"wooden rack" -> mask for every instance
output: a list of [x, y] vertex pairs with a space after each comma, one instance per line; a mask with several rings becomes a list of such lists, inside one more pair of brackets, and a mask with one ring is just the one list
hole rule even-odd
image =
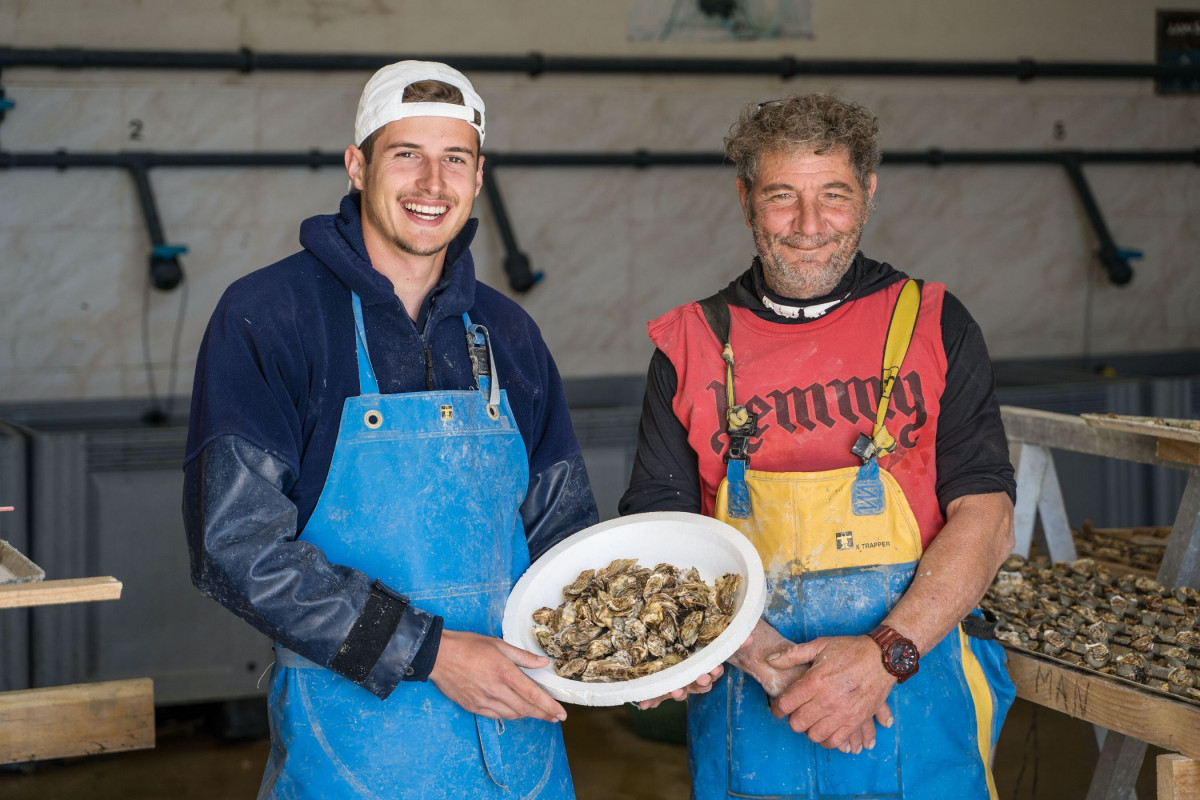
[[[0, 693], [0, 764], [13, 763], [151, 748], [155, 746], [153, 683], [149, 678], [134, 679], [5, 692]], [[123, 584], [111, 577], [92, 578], [0, 584], [0, 609], [80, 602], [114, 600], [119, 598]]]
[[[1200, 448], [1200, 432], [1187, 421], [1095, 415], [1076, 416], [1002, 406], [1003, 420], [1017, 470], [1017, 500], [1014, 512], [1015, 552], [1028, 556], [1036, 533], [1039, 550], [1055, 561], [1075, 560], [1076, 553], [1050, 449], [1059, 449], [1184, 470], [1188, 478], [1157, 578], [1163, 585], [1200, 585]], [[1086, 800], [1128, 800], [1136, 795], [1134, 787], [1149, 743], [1175, 752], [1158, 757], [1158, 800], [1177, 800], [1200, 797], [1200, 706], [1145, 691], [1120, 681], [1010, 650], [1009, 670], [1019, 697], [1095, 724], [1101, 751]], [[1035, 531], [1038, 517], [1042, 527]]]

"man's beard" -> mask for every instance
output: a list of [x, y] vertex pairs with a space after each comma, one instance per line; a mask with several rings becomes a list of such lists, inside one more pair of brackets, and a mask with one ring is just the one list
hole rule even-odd
[[[832, 292], [849, 269], [855, 255], [867, 217], [865, 208], [857, 225], [847, 233], [808, 237], [802, 235], [780, 236], [771, 234], [758, 225], [754, 211], [750, 212], [750, 222], [757, 251], [760, 257], [767, 286], [781, 297], [797, 300], [808, 300], [826, 296]], [[814, 254], [803, 254], [794, 250], [789, 253], [783, 248], [821, 248], [833, 242], [838, 243], [833, 252], [823, 260]], [[788, 261], [787, 255], [793, 256], [793, 261]]]

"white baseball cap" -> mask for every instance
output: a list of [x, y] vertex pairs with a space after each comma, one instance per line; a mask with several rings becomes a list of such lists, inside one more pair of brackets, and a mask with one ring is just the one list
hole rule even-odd
[[[386, 66], [377, 71], [366, 84], [360, 98], [355, 123], [355, 146], [360, 145], [370, 135], [390, 122], [410, 117], [433, 116], [461, 119], [471, 125], [478, 133], [481, 147], [485, 136], [485, 107], [483, 101], [463, 74], [442, 63], [407, 60]], [[455, 87], [461, 91], [465, 105], [440, 102], [403, 102], [404, 90], [411, 84], [428, 80], [438, 81]]]

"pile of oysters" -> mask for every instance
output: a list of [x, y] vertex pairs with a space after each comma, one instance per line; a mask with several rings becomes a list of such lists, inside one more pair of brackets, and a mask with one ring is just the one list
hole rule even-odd
[[1074, 665], [1132, 680], [1150, 688], [1171, 693], [1194, 702], [1200, 702], [1200, 595], [1193, 587], [1168, 588], [1151, 578], [1114, 574], [1091, 559], [1051, 563], [1042, 556], [1030, 562], [1015, 554], [1007, 559], [979, 605], [998, 616], [997, 637], [1005, 644], [1050, 656]]
[[589, 682], [612, 682], [644, 677], [678, 663], [715, 639], [728, 625], [735, 610], [735, 597], [744, 577], [729, 572], [708, 585], [693, 566], [685, 571], [661, 562], [652, 569], [639, 566], [636, 559], [615, 559], [601, 570], [587, 569], [562, 590], [565, 600], [556, 610], [545, 606], [533, 612], [534, 634], [554, 663], [555, 672], [562, 677]]

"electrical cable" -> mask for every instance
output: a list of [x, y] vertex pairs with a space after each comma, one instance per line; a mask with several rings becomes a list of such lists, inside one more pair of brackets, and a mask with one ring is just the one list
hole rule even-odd
[[1093, 369], [1092, 358], [1092, 339], [1094, 304], [1094, 283], [1099, 273], [1089, 269], [1085, 276], [1084, 287], [1083, 332], [1083, 340], [1081, 346], [1081, 356], [1084, 370], [1089, 370]]
[[171, 344], [165, 401], [158, 396], [150, 349], [149, 317], [151, 301], [151, 276], [147, 273], [144, 284], [142, 311], [142, 334], [143, 356], [151, 405], [143, 415], [143, 420], [149, 424], [161, 425], [169, 421], [173, 410], [179, 360], [179, 351], [186, 312], [189, 285], [186, 279], [180, 283], [179, 305]]

